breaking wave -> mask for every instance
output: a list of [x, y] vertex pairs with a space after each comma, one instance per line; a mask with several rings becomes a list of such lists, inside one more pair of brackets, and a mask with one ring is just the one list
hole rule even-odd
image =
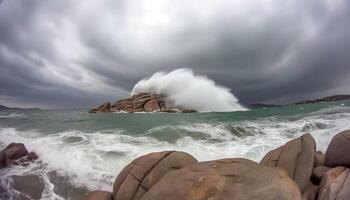
[[232, 94], [228, 88], [218, 85], [212, 80], [205, 76], [194, 75], [192, 70], [184, 68], [181, 69], [178, 69], [168, 73], [162, 72], [158, 72], [154, 74], [149, 78], [145, 78], [137, 83], [132, 90], [131, 96], [137, 94], [145, 92], [145, 93], [162, 94], [166, 95], [167, 99], [177, 107], [181, 107], [187, 109], [192, 109], [203, 112], [215, 111], [220, 112], [241, 111], [247, 109], [240, 105], [238, 99]]

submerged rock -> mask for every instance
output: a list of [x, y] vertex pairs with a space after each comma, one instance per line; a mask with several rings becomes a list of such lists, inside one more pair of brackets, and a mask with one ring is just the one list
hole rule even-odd
[[45, 186], [43, 182], [39, 176], [38, 175], [30, 174], [28, 175], [18, 176], [16, 175], [12, 176], [13, 184], [13, 189], [17, 191], [22, 195], [28, 196], [32, 199], [36, 200], [37, 199], [41, 199]]
[[113, 104], [109, 102], [107, 102], [98, 107], [94, 108], [89, 111], [90, 113], [105, 112], [117, 112], [121, 111], [128, 112], [180, 112], [185, 113], [196, 112], [195, 110], [189, 109], [178, 108], [173, 106], [171, 102], [167, 102], [165, 96], [160, 94], [141, 93], [130, 97], [126, 99], [119, 100]]

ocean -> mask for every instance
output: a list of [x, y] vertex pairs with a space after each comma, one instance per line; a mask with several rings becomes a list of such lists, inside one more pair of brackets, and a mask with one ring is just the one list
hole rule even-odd
[[175, 150], [188, 152], [201, 161], [217, 159], [238, 157], [251, 159], [257, 162], [269, 151], [305, 133], [311, 133], [317, 142], [317, 149], [324, 152], [332, 137], [337, 133], [346, 129], [350, 129], [350, 101], [324, 103], [250, 109], [249, 111], [196, 113], [181, 114], [177, 113], [103, 113], [91, 114], [86, 110], [30, 110], [12, 109], [0, 111], [0, 149], [12, 142], [23, 142], [30, 151], [35, 151], [41, 158], [28, 166], [14, 166], [0, 170], [0, 187], [11, 187], [11, 176], [18, 175], [37, 174], [45, 184], [43, 199], [82, 199], [87, 191], [99, 189], [111, 191], [114, 180], [121, 169], [138, 156], [156, 151]]

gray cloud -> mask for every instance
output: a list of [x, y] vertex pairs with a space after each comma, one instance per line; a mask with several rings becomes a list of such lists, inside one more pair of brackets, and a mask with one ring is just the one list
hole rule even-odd
[[4, 0], [0, 5], [0, 103], [22, 106], [39, 106], [49, 108], [75, 108], [90, 107], [105, 101], [125, 97], [137, 81], [160, 70], [169, 70], [185, 67], [194, 69], [195, 73], [207, 75], [221, 85], [231, 88], [233, 92], [242, 102], [273, 102], [280, 103], [338, 93], [350, 93], [350, 28], [347, 21], [350, 17], [350, 2], [345, 0], [325, 0], [305, 2], [301, 0], [273, 1], [254, 0], [210, 1], [206, 2], [195, 0], [181, 2], [168, 0], [156, 1], [141, 0], [115, 1], [110, 0], [96, 1], [73, 2], [66, 0], [59, 1], [49, 0], [44, 2], [37, 0]]

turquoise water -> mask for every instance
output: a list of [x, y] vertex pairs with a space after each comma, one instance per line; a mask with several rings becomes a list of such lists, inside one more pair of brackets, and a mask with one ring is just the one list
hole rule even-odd
[[265, 153], [306, 132], [311, 133], [315, 138], [319, 150], [325, 150], [331, 137], [335, 134], [350, 127], [350, 101], [303, 105], [262, 108], [246, 111], [222, 113], [191, 113], [187, 114], [165, 113], [108, 113], [90, 114], [85, 110], [25, 110], [13, 109], [0, 111], [0, 146], [3, 147], [11, 142], [24, 142], [29, 149], [37, 152], [41, 159], [28, 167], [15, 167], [1, 172], [2, 185], [11, 184], [8, 176], [18, 174], [38, 174], [45, 183], [44, 199], [81, 199], [86, 190], [99, 189], [110, 190], [117, 173], [128, 163], [138, 156], [154, 151], [173, 150], [181, 150], [192, 154], [199, 160], [207, 160], [231, 157], [243, 157], [259, 161]]

